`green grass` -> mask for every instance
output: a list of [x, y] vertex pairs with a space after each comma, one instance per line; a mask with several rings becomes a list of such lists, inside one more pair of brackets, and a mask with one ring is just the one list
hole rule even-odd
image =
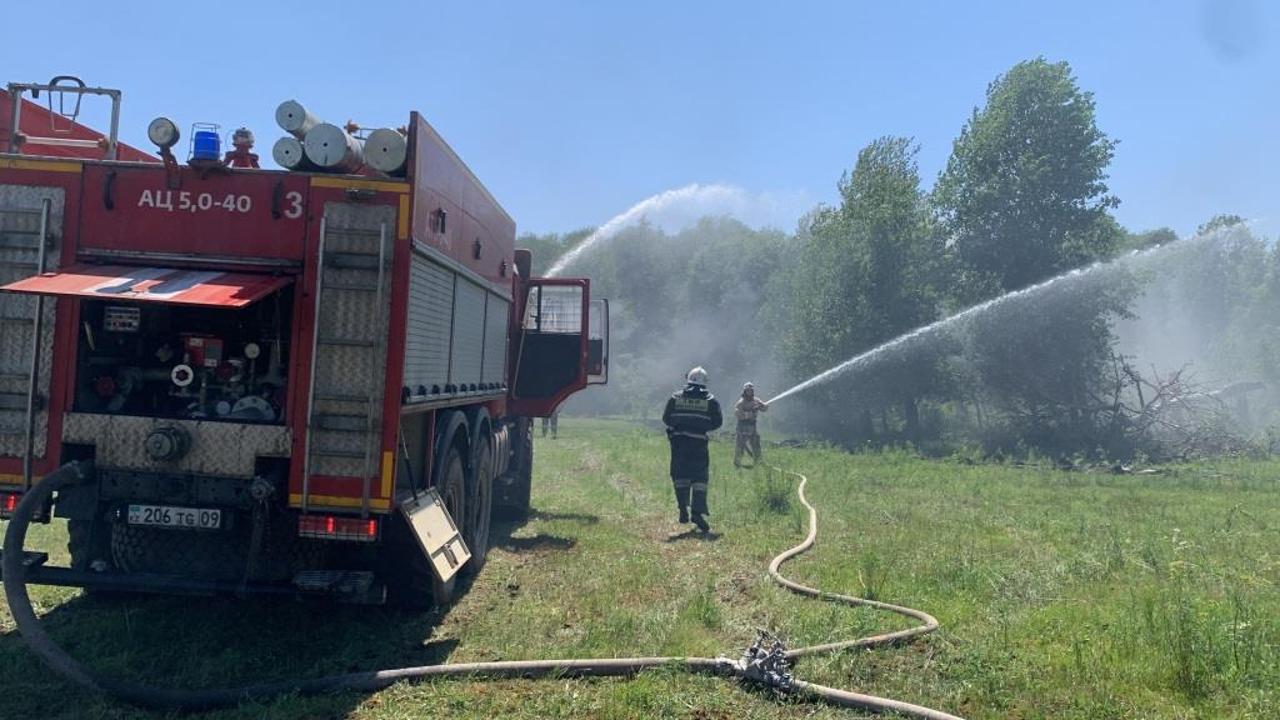
[[[901, 452], [849, 455], [826, 449], [767, 449], [771, 460], [810, 475], [809, 496], [819, 509], [821, 530], [816, 548], [784, 569], [801, 582], [918, 607], [938, 616], [943, 630], [907, 646], [807, 659], [796, 670], [805, 679], [936, 707], [970, 718], [1276, 718], [1280, 692], [1280, 462], [1231, 461], [1162, 468], [1159, 474], [1125, 476], [921, 459]], [[538, 440], [533, 520], [510, 531], [468, 593], [443, 615], [321, 605], [157, 598], [105, 603], [82, 599], [77, 591], [41, 588], [34, 592], [52, 635], [95, 668], [160, 684], [215, 685], [445, 661], [666, 654], [737, 655], [762, 626], [796, 646], [903, 628], [908, 620], [870, 610], [838, 607], [788, 594], [767, 581], [767, 560], [803, 536], [803, 516], [789, 485], [761, 470], [734, 472], [728, 443], [714, 444], [711, 502], [715, 541], [681, 536], [666, 475], [667, 453], [662, 435], [625, 424], [562, 419], [559, 440]], [[724, 679], [657, 671], [632, 679], [406, 683], [379, 693], [290, 698], [210, 714], [215, 718], [531, 718], [555, 716], [598, 718], [849, 718], [858, 713], [747, 691]], [[0, 718], [153, 717], [67, 685], [33, 660], [0, 610]], [[60, 550], [64, 542], [61, 526], [33, 530], [32, 546]]]

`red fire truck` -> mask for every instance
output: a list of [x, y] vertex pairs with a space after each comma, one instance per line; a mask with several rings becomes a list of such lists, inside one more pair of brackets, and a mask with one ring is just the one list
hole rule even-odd
[[[515, 248], [515, 223], [431, 126], [413, 112], [404, 131], [408, 155], [400, 178], [361, 168], [340, 174], [252, 169], [233, 162], [174, 159], [175, 125], [158, 158], [117, 141], [120, 93], [60, 77], [47, 84], [10, 84], [0, 100], [0, 404], [0, 508], [11, 509], [33, 482], [74, 461], [85, 480], [59, 492], [45, 514], [68, 521], [70, 568], [32, 567], [28, 580], [108, 591], [323, 594], [358, 603], [393, 599], [413, 606], [448, 602], [459, 573], [477, 572], [485, 562], [492, 517], [520, 517], [529, 511], [533, 418], [548, 416], [575, 391], [607, 380], [607, 303], [592, 300], [588, 279], [532, 278], [530, 251]], [[50, 95], [111, 102], [112, 131], [99, 134], [69, 116], [65, 106], [43, 103]]]

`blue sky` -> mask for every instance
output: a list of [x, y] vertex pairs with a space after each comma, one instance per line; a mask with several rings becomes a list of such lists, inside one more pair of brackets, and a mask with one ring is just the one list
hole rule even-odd
[[1271, 236], [1280, 233], [1280, 9], [1263, 0], [1035, 3], [1031, 2], [631, 2], [451, 3], [407, 2], [325, 3], [313, 2], [130, 3], [41, 3], [39, 12], [57, 19], [56, 29], [28, 11], [29, 32], [11, 24], [0, 47], [0, 80], [42, 81], [61, 72], [124, 90], [123, 136], [145, 148], [145, 123], [163, 113], [185, 129], [198, 120], [252, 128], [264, 158], [279, 133], [271, 117], [278, 101], [296, 97], [323, 118], [372, 125], [400, 125], [417, 108], [443, 133], [526, 231], [559, 231], [602, 223], [649, 195], [691, 183], [724, 183], [787, 200], [776, 221], [788, 225], [802, 206], [834, 198], [836, 181], [865, 143], [883, 134], [913, 135], [921, 145], [920, 167], [927, 186], [944, 165], [954, 137], [994, 77], [1017, 61], [1038, 55], [1071, 62], [1083, 87], [1096, 93], [1100, 127], [1120, 142], [1110, 178], [1121, 222], [1135, 230], [1167, 225], [1184, 234], [1217, 211], [1253, 217]]

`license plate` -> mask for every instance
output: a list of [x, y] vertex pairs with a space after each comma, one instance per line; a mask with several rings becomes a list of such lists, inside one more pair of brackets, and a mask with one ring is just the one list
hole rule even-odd
[[202, 530], [217, 529], [221, 527], [221, 510], [215, 509], [191, 508], [172, 506], [128, 505], [128, 524], [183, 529], [193, 529]]

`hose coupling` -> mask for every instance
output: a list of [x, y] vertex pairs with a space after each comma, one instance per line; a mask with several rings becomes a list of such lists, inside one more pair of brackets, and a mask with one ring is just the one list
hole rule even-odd
[[262, 504], [267, 502], [275, 493], [275, 485], [268, 479], [257, 475], [250, 484], [249, 489], [249, 493], [251, 498], [258, 503]]
[[744, 652], [739, 664], [741, 680], [769, 687], [785, 693], [793, 689], [794, 681], [786, 655], [786, 649], [781, 640], [760, 629], [755, 642]]

